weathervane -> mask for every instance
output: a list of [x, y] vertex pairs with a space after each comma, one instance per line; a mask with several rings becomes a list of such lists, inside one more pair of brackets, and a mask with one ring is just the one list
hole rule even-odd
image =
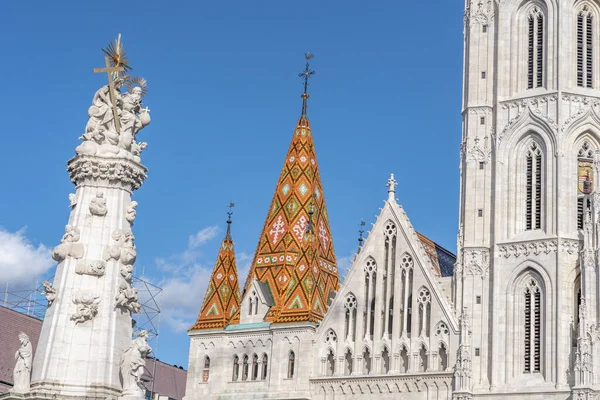
[[308, 81], [311, 76], [315, 74], [315, 71], [311, 70], [310, 67], [309, 61], [314, 58], [314, 55], [308, 52], [305, 55], [306, 64], [305, 66], [305, 70], [298, 75], [304, 80], [304, 92], [301, 96], [303, 100], [302, 112], [302, 116], [306, 116], [307, 98], [308, 100], [309, 95], [307, 91], [308, 89]]
[[226, 236], [230, 238], [230, 227], [232, 222], [231, 218], [233, 214], [233, 212], [232, 210], [235, 205], [234, 203], [230, 201], [229, 208], [228, 206], [229, 210], [227, 213], [228, 217], [227, 224], [227, 232]]
[[364, 240], [363, 237], [364, 231], [363, 227], [365, 226], [365, 223], [363, 219], [362, 218], [359, 224], [359, 240], [358, 238], [359, 246], [359, 251], [361, 247], [362, 248]]

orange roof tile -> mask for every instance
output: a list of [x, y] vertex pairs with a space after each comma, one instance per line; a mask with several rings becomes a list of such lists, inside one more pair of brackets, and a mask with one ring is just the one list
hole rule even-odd
[[234, 245], [230, 232], [230, 220], [228, 220], [228, 226], [226, 235], [222, 242], [210, 280], [200, 313], [196, 322], [190, 330], [215, 329], [224, 328], [228, 323], [233, 322], [239, 321], [240, 293], [238, 277], [235, 258]]

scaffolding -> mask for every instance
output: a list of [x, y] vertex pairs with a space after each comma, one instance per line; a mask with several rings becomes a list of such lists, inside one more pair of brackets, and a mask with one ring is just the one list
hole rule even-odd
[[42, 295], [44, 288], [37, 279], [35, 285], [35, 290], [18, 288], [12, 289], [10, 288], [8, 283], [6, 284], [2, 303], [0, 304], [4, 307], [15, 311], [38, 319], [43, 320], [47, 309], [47, 301], [44, 295]]

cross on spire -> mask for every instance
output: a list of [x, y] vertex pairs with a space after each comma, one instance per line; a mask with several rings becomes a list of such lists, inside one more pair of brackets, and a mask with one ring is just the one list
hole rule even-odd
[[112, 109], [115, 127], [116, 132], [120, 134], [120, 124], [117, 107], [116, 100], [115, 87], [114, 83], [119, 72], [125, 71], [125, 68], [121, 66], [116, 66], [112, 67], [110, 63], [110, 58], [107, 56], [105, 56], [105, 68], [94, 68], [94, 73], [107, 73], [108, 77], [109, 97], [112, 104]]
[[315, 56], [308, 52], [305, 55], [306, 64], [305, 66], [305, 70], [298, 75], [304, 80], [304, 92], [301, 96], [303, 100], [302, 111], [302, 117], [306, 117], [307, 100], [309, 97], [307, 90], [309, 85], [308, 81], [311, 76], [315, 74], [315, 71], [311, 70], [309, 62]]

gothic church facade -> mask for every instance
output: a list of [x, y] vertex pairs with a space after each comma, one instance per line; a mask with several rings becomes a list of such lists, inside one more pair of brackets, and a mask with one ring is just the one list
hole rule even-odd
[[597, 399], [600, 393], [599, 267], [600, 203], [597, 178], [600, 158], [600, 3], [593, 0], [466, 0], [464, 24], [465, 52], [460, 170], [460, 207], [456, 257], [414, 230], [401, 205], [396, 202], [393, 175], [388, 182], [388, 198], [344, 281], [340, 283], [317, 160], [306, 110], [307, 93], [303, 95], [304, 103], [248, 276], [240, 294], [232, 240], [228, 229], [197, 323], [189, 332], [191, 340], [186, 399], [361, 399], [373, 396], [383, 399]]

